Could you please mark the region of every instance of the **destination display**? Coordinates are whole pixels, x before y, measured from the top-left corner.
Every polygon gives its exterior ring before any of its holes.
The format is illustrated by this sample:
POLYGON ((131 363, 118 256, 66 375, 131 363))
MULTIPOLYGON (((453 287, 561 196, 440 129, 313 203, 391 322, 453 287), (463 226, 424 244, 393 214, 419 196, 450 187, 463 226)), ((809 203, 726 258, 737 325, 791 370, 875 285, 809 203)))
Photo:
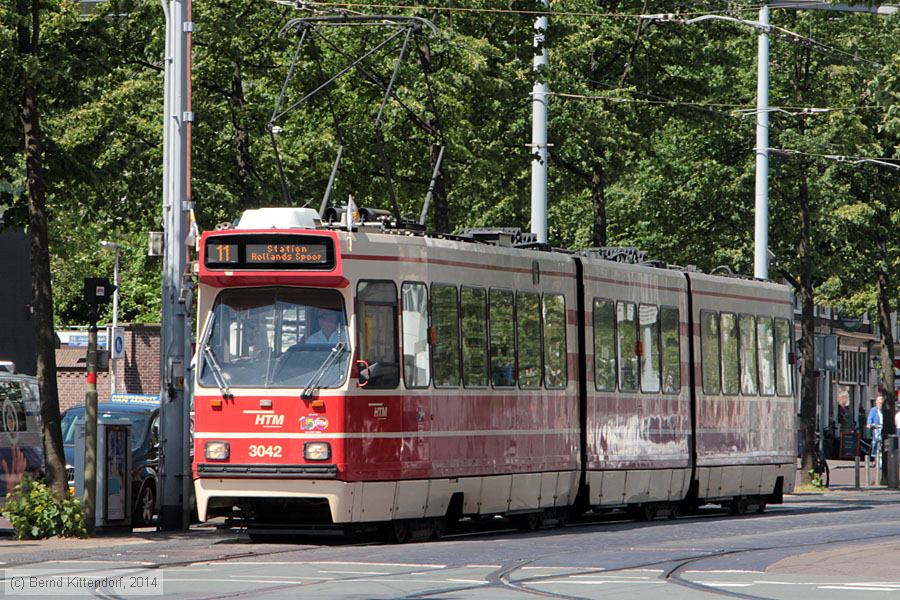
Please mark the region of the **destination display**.
POLYGON ((207 268, 232 270, 249 269, 265 270, 280 269, 298 269, 331 270, 335 265, 333 240, 330 238, 305 235, 277 234, 236 234, 227 236, 217 236, 207 240, 204 256, 204 263, 207 268))

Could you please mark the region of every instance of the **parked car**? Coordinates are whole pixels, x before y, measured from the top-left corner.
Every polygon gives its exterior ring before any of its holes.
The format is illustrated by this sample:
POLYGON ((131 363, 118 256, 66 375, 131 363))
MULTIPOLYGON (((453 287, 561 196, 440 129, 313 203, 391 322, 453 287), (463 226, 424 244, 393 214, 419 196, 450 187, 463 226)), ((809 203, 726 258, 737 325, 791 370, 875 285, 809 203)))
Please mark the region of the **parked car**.
MULTIPOLYGON (((128 419, 131 424, 132 468, 132 524, 137 526, 150 524, 158 511, 159 419, 159 403, 126 403, 114 402, 98 404, 98 420, 109 420, 128 419)), ((75 473, 74 466, 76 424, 84 419, 84 405, 68 409, 62 416, 62 428, 68 478, 70 487, 74 486, 75 473)))
POLYGON ((5 504, 6 494, 13 489, 25 475, 39 476, 43 472, 44 460, 41 433, 41 418, 38 386, 35 377, 15 373, 14 365, 6 361, 0 361, 4 364, 0 368, 0 508, 5 504))

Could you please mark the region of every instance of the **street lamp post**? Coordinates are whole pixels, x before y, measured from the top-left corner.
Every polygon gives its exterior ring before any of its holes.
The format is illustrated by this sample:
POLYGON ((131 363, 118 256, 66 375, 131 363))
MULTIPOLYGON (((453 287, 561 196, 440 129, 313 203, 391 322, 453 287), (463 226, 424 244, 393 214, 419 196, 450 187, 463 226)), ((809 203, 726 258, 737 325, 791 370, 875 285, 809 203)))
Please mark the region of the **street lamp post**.
POLYGON ((768 224, 769 218, 768 195, 768 182, 769 150, 768 146, 769 112, 769 34, 770 30, 768 5, 763 5, 759 13, 759 21, 753 21, 725 15, 703 15, 689 19, 679 19, 673 14, 642 15, 642 19, 663 22, 676 22, 688 25, 710 20, 719 20, 751 27, 759 32, 758 43, 758 63, 755 159, 756 168, 755 187, 754 269, 754 278, 768 280, 768 224))
POLYGON ((114 353, 114 338, 118 323, 118 304, 120 281, 120 245, 109 241, 101 241, 100 246, 115 251, 114 272, 113 312, 112 319, 112 329, 107 338, 107 349, 109 353, 110 377, 110 398, 117 392, 117 384, 114 353))
MULTIPOLYGON (((768 232, 769 214, 768 189, 769 145, 769 34, 772 29, 769 20, 769 7, 805 10, 818 10, 842 12, 866 12, 884 16, 898 14, 900 6, 892 4, 862 4, 856 5, 826 3, 815 0, 768 0, 760 9, 758 22, 725 15, 703 15, 689 19, 680 19, 673 13, 663 14, 641 15, 642 19, 661 22, 676 22, 688 25, 709 20, 725 21, 750 27, 759 32, 758 45, 757 116, 755 153, 756 168, 755 191, 754 274, 757 279, 768 279, 768 232)), ((778 28, 783 32, 800 39, 801 35, 778 28)))

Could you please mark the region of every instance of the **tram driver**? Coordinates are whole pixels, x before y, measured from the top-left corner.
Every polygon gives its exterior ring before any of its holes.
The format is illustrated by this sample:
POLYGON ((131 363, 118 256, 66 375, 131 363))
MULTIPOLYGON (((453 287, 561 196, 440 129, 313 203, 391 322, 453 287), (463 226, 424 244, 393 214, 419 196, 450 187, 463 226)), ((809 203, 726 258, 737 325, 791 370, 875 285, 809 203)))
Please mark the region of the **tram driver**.
POLYGON ((317 319, 319 330, 313 333, 303 341, 304 344, 322 344, 335 345, 341 338, 341 332, 338 326, 338 314, 332 310, 323 308, 318 311, 317 319))

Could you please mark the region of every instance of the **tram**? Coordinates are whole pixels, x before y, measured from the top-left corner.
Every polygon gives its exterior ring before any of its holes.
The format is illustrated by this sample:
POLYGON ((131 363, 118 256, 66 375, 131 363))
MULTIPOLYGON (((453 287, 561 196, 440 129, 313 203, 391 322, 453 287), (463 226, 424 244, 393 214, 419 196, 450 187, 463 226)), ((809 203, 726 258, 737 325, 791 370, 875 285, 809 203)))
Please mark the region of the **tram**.
POLYGON ((541 248, 508 228, 440 238, 372 223, 352 228, 323 227, 315 210, 284 208, 247 211, 233 228, 203 233, 200 246, 193 476, 199 517, 239 516, 257 536, 299 528, 340 529, 378 526, 398 542, 416 535, 438 535, 456 518, 504 515, 529 528, 565 520, 574 512, 623 508, 647 519, 715 501, 739 512, 777 502, 793 488, 795 438, 790 290, 783 285, 610 260, 594 252, 568 253, 541 248))

